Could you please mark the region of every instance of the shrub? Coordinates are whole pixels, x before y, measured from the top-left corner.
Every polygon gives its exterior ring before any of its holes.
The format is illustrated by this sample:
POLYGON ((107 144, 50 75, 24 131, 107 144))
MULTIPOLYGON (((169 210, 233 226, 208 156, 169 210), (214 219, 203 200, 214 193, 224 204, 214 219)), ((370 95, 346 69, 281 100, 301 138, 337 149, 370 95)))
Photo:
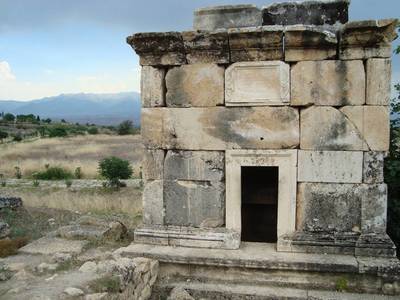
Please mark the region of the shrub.
POLYGON ((73 182, 72 181, 71 179, 66 179, 68 180, 65 180, 66 187, 69 188, 71 187, 73 182))
POLYGON ((49 137, 66 137, 68 134, 67 129, 61 126, 56 126, 58 127, 50 128, 49 129, 49 137))
POLYGON ((76 179, 81 179, 83 178, 83 174, 81 170, 81 167, 77 167, 74 172, 74 175, 76 179))
POLYGON ((16 166, 15 168, 14 166, 15 172, 15 176, 17 179, 21 179, 22 177, 22 173, 20 167, 16 166))
POLYGON ((113 187, 121 187, 120 179, 129 179, 132 175, 133 171, 130 165, 129 161, 116 157, 111 156, 100 161, 99 166, 99 172, 101 176, 105 177, 108 181, 109 185, 113 187))
POLYGON ((23 139, 22 135, 19 133, 17 135, 16 133, 13 137, 13 141, 18 142, 22 141, 23 139))
POLYGON ((38 180, 34 180, 33 182, 33 186, 35 187, 39 187, 40 183, 38 180))
POLYGON ((33 178, 39 180, 64 180, 71 179, 73 178, 73 174, 67 170, 61 167, 49 167, 44 170, 45 171, 38 172, 33 174, 33 178))
POLYGON ((94 135, 98 134, 99 132, 99 131, 97 127, 90 127, 87 131, 89 134, 94 135))
POLYGON ((3 120, 7 122, 13 122, 15 120, 15 116, 14 115, 10 113, 6 113, 3 117, 3 120))
POLYGON ((127 135, 132 133, 133 131, 133 122, 129 120, 125 120, 127 121, 123 121, 118 127, 117 131, 119 135, 127 135))
POLYGON ((1 131, 0 129, 0 140, 2 143, 4 138, 5 140, 8 136, 8 133, 4 131, 1 131))

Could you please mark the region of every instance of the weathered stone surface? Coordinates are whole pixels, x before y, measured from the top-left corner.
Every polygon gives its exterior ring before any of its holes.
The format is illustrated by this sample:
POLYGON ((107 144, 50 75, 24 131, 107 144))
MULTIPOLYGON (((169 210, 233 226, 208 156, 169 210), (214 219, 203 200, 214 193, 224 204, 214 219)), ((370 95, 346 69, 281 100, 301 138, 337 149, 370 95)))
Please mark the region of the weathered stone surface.
POLYGON ((20 207, 23 205, 22 199, 18 197, 12 197, 4 196, 0 196, 0 209, 5 208, 12 208, 12 209, 20 207))
POLYGON ((260 26, 262 22, 261 10, 253 5, 227 5, 225 6, 218 6, 203 8, 199 9, 194 12, 194 21, 193 26, 194 30, 208 30, 210 31, 218 29, 237 28, 243 27, 260 26))
POLYGON ((382 183, 384 179, 384 175, 383 173, 385 153, 383 152, 369 151, 371 152, 364 152, 363 175, 363 182, 366 183, 382 183))
POLYGON ((337 52, 337 45, 338 41, 335 33, 324 29, 312 26, 298 25, 294 25, 285 27, 285 61, 291 61, 291 62, 307 60, 314 60, 312 61, 336 58, 337 52))
POLYGON ((339 106, 348 105, 361 105, 365 104, 365 75, 363 61, 345 61, 329 60, 327 61, 303 61, 298 63, 291 68, 291 105, 312 105, 310 104, 321 105, 339 106))
POLYGON ((290 101, 290 69, 289 65, 281 61, 269 61, 265 62, 241 62, 235 63, 228 67, 225 74, 225 102, 227 106, 256 106, 279 105, 288 105, 290 101))
POLYGON ((337 0, 335 1, 315 1, 293 2, 274 3, 270 5, 263 7, 262 11, 263 13, 263 25, 276 25, 274 24, 287 25, 301 24, 312 25, 322 25, 326 24, 333 25, 337 23, 345 24, 348 20, 348 8, 350 1, 348 0, 337 0))
POLYGON ((389 105, 390 101, 391 81, 391 59, 368 59, 366 65, 366 76, 367 80, 366 99, 366 105, 389 105))
POLYGON ((363 152, 359 151, 308 151, 298 150, 298 181, 303 182, 339 183, 362 183, 363 159, 363 152))
POLYGON ((340 54, 339 52, 340 59, 367 59, 373 57, 387 58, 391 56, 391 43, 397 36, 396 29, 397 19, 386 19, 384 20, 370 20, 349 22, 343 26, 341 30, 340 47, 340 54))
POLYGON ((160 150, 144 149, 143 155, 142 166, 143 178, 145 181, 152 180, 159 180, 163 179, 164 165, 165 152, 164 150, 160 150))
POLYGON ((1 239, 5 238, 9 236, 11 232, 10 227, 7 223, 2 221, 1 219, 0 221, 0 239, 1 239))
POLYGON ((372 151, 387 151, 389 148, 390 139, 389 108, 385 106, 346 106, 340 109, 355 126, 363 137, 368 147, 372 151))
POLYGON ((316 232, 360 232, 361 224, 361 212, 360 210, 362 198, 360 192, 360 185, 354 184, 338 184, 316 183, 298 183, 297 208, 297 229, 301 231, 316 232))
POLYGON ((233 28, 228 30, 229 35, 230 57, 231 62, 278 60, 283 59, 283 26, 261 26, 259 27, 233 28))
POLYGON ((165 223, 169 225, 188 226, 199 227, 204 221, 212 219, 220 226, 224 225, 225 205, 225 188, 224 183, 220 182, 200 181, 180 181, 182 180, 173 181, 164 181, 164 197, 166 212, 165 219, 165 223))
POLYGON ((199 31, 186 31, 182 33, 183 40, 186 54, 186 58, 189 64, 198 63, 218 63, 220 64, 229 63, 229 49, 228 34, 226 30, 218 30, 213 32, 199 31))
POLYGON ((341 111, 333 107, 323 106, 313 106, 306 109, 301 110, 301 125, 300 148, 310 150, 369 150, 363 138, 362 134, 354 124, 341 111))
POLYGON ((386 233, 387 202, 387 188, 386 184, 376 184, 372 185, 363 185, 364 189, 362 193, 361 212, 361 229, 363 233, 386 233))
POLYGON ((154 107, 165 106, 165 69, 156 68, 149 66, 143 66, 141 72, 141 95, 142 107, 154 107))
POLYGON ((195 300, 184 288, 180 287, 177 287, 173 288, 167 300, 195 300))
POLYGON ((184 49, 184 45, 181 33, 177 32, 149 32, 147 33, 138 33, 128 37, 127 42, 135 51, 140 57, 140 65, 147 65, 160 66, 165 65, 179 65, 187 63, 184 49))
MULTIPOLYGON (((363 257, 364 260, 367 257, 379 257, 377 256, 386 257, 396 257, 396 247, 393 242, 390 238, 386 233, 367 233, 360 236, 356 244, 355 253, 356 257, 363 257)), ((391 270, 384 271, 384 266, 380 265, 378 269, 383 271, 378 271, 378 275, 380 273, 393 274, 399 272, 394 270, 396 264, 392 264, 391 270)))
POLYGON ((253 108, 237 107, 233 108, 216 107, 212 108, 142 108, 142 136, 144 144, 150 148, 193 150, 222 150, 238 148, 259 149, 285 149, 296 148, 299 144, 299 115, 297 109, 289 107, 259 107, 253 108))
POLYGON ((153 181, 149 181, 145 184, 142 197, 143 201, 143 220, 144 224, 160 225, 164 224, 164 217, 165 213, 164 209, 163 190, 164 192, 163 185, 163 180, 155 180, 153 181))
POLYGON ((172 150, 167 152, 164 169, 164 180, 187 180, 210 181, 220 181, 224 179, 224 152, 210 151, 176 151, 172 150))
POLYGON ((186 65, 174 68, 168 71, 166 78, 166 85, 167 89, 166 100, 167 106, 172 107, 202 107, 222 105, 224 104, 224 68, 214 64, 194 64, 192 65, 186 65))

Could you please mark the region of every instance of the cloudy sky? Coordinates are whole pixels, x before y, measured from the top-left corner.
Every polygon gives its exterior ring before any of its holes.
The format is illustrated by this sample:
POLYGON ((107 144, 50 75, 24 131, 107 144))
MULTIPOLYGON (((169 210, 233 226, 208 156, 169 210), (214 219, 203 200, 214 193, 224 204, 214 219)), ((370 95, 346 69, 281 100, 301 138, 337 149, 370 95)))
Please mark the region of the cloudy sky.
MULTIPOLYGON (((0 100, 26 100, 66 93, 76 93, 83 92, 106 93, 139 90, 139 71, 138 58, 125 42, 125 37, 135 32, 154 31, 187 30, 191 28, 193 10, 200 7, 225 4, 251 3, 261 6, 277 1, 263 0, 225 0, 148 0, 144 1, 132 0, 70 0, 66 1, 48 0, 0 0, 0 100)), ((351 20, 399 17, 400 11, 400 0, 353 0, 349 11, 351 20)), ((394 82, 400 81, 400 57, 395 57, 393 67, 394 82)))

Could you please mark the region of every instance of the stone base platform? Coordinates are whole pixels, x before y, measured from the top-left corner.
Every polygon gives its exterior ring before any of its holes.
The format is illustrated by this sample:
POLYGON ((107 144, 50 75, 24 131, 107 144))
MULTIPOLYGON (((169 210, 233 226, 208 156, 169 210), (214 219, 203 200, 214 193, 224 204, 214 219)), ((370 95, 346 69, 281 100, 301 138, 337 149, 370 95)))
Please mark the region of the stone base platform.
POLYGON ((160 262, 159 282, 156 288, 161 298, 175 286, 182 286, 189 290, 193 290, 198 297, 210 297, 214 299, 309 299, 320 292, 321 298, 316 297, 311 299, 392 299, 382 295, 400 295, 400 262, 395 258, 381 258, 346 255, 293 253, 276 252, 274 244, 249 243, 242 243, 238 250, 206 249, 137 244, 134 243, 127 247, 118 249, 115 254, 125 257, 134 257, 141 256, 156 259, 160 262), (336 290, 342 290, 348 293, 356 293, 354 297, 331 297, 336 290), (236 295, 220 297, 226 289, 236 295), (271 294, 267 296, 273 290, 276 295, 271 294))

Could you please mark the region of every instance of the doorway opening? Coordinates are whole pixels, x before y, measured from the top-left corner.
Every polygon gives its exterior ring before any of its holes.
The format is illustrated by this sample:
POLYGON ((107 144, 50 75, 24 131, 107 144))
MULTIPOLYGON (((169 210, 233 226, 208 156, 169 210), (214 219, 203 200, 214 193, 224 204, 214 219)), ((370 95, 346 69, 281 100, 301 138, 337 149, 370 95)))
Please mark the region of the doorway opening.
POLYGON ((255 167, 241 166, 241 217, 242 221, 241 238, 242 241, 254 242, 277 243, 278 198, 279 167, 255 167))

